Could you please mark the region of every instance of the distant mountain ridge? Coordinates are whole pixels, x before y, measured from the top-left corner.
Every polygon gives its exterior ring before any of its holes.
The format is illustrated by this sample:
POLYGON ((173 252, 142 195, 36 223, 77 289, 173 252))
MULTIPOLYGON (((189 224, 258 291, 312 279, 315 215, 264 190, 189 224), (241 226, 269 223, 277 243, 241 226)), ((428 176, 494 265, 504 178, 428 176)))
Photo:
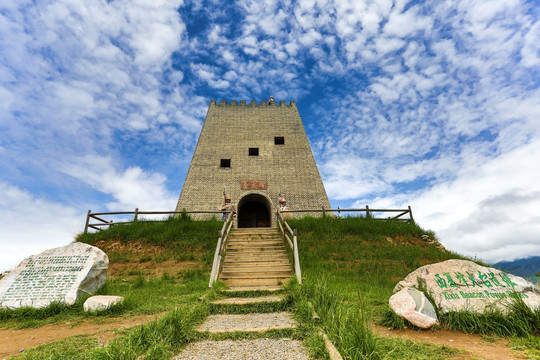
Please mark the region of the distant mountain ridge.
POLYGON ((535 283, 540 279, 534 275, 540 272, 540 256, 526 257, 528 258, 517 259, 513 261, 502 261, 494 264, 493 266, 502 270, 525 278, 535 283))

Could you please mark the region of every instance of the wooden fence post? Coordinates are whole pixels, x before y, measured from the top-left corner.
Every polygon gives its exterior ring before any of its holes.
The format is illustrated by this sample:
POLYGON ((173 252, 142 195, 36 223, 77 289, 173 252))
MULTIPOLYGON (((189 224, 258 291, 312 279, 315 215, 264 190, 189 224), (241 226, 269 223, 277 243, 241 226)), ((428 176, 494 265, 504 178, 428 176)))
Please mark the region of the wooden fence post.
POLYGON ((91 212, 91 210, 88 210, 86 221, 84 232, 86 235, 89 223, 90 216, 91 212))
POLYGON ((366 205, 366 218, 369 218, 370 216, 369 207, 370 206, 366 205))
POLYGON ((136 222, 138 221, 138 208, 136 208, 135 211, 134 217, 133 221, 136 222))
POLYGON ((414 222, 414 220, 411 207, 410 205, 408 207, 410 216, 410 220, 413 224, 414 222))
POLYGON ((323 205, 322 209, 323 217, 327 216, 325 214, 325 209, 323 205))

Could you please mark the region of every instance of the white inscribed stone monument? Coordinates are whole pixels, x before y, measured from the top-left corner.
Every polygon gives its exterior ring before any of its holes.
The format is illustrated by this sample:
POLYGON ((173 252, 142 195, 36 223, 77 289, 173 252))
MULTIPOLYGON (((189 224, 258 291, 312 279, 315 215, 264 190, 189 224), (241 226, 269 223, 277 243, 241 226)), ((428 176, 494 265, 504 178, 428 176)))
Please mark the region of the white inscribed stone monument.
POLYGON ((70 306, 80 297, 86 294, 92 294, 100 288, 106 281, 109 260, 106 254, 98 248, 87 244, 76 242, 66 246, 47 250, 38 255, 32 256, 24 260, 5 277, 0 280, 0 308, 17 308, 27 306, 38 308, 47 306, 56 300, 70 306))
POLYGON ((411 273, 396 285, 394 289, 394 294, 406 288, 414 288, 423 290, 431 296, 434 301, 434 306, 442 313, 466 310, 480 313, 497 309, 505 313, 509 310, 512 303, 516 297, 521 298, 527 306, 534 310, 540 308, 540 289, 532 283, 520 277, 506 273, 494 268, 481 266, 471 261, 463 260, 449 260, 439 263, 423 266, 411 273))

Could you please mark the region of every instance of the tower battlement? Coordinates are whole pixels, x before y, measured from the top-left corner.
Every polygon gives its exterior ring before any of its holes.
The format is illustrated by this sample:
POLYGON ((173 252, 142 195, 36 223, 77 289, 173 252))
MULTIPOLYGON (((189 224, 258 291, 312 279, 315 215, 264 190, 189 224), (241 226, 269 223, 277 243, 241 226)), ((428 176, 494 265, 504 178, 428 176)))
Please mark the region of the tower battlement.
POLYGON ((291 107, 296 105, 295 101, 291 100, 288 105, 283 99, 279 103, 269 104, 264 100, 259 101, 255 100, 251 100, 248 104, 246 100, 240 100, 239 102, 236 100, 231 100, 229 104, 227 100, 220 100, 218 103, 215 99, 210 101, 210 106, 287 106, 291 107))

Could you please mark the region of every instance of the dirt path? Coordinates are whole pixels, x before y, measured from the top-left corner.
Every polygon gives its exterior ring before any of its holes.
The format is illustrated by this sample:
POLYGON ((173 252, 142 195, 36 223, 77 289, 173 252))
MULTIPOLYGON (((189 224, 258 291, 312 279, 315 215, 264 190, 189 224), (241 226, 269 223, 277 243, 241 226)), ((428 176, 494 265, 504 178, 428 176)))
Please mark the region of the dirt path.
MULTIPOLYGON (((74 324, 68 322, 46 325, 36 329, 22 329, 18 330, 8 329, 0 329, 0 360, 4 360, 19 353, 20 349, 29 349, 47 343, 60 340, 75 335, 87 335, 96 337, 104 344, 117 335, 116 330, 132 327, 155 319, 163 314, 153 314, 134 317, 127 319, 106 318, 104 323, 97 324, 90 321, 74 324)), ((501 339, 496 342, 490 342, 483 340, 481 336, 445 330, 431 331, 421 331, 408 329, 404 330, 389 330, 385 327, 378 325, 371 325, 376 334, 387 337, 396 337, 438 345, 444 345, 466 351, 467 354, 459 358, 464 360, 469 359, 500 360, 519 360, 528 358, 524 354, 520 357, 520 352, 512 351, 508 346, 508 340, 501 339)))
POLYGON ((407 329, 403 330, 389 330, 385 327, 378 325, 372 325, 372 328, 376 334, 387 337, 397 337, 415 341, 439 345, 444 345, 466 351, 468 353, 461 359, 469 359, 500 360, 518 360, 527 358, 525 354, 520 357, 520 352, 512 351, 508 346, 509 341, 504 339, 497 340, 496 342, 488 342, 478 335, 446 330, 428 331, 423 331, 407 329))
POLYGON ((4 360, 19 353, 21 349, 29 349, 47 343, 60 340, 75 335, 87 335, 94 336, 104 343, 116 336, 116 330, 123 329, 138 325, 153 320, 163 314, 154 314, 138 316, 126 319, 110 318, 104 319, 104 323, 99 324, 89 321, 78 323, 74 325, 69 322, 62 322, 55 324, 46 325, 35 329, 21 329, 17 330, 9 329, 0 329, 0 360, 4 360))

